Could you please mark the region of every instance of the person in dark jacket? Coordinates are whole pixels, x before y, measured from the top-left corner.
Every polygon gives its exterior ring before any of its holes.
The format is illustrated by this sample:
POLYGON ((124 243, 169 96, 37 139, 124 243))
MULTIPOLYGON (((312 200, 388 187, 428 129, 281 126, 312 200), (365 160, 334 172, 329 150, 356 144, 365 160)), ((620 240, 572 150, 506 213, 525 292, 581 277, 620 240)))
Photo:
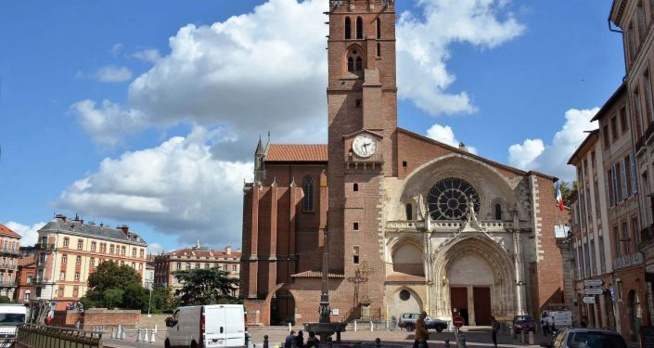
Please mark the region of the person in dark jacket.
POLYGON ((298 348, 304 348, 304 342, 303 331, 301 330, 299 330, 295 338, 296 346, 298 348))
POLYGON ((309 331, 309 338, 307 339, 306 348, 319 348, 319 341, 316 337, 314 332, 313 331, 309 331))
POLYGON ((295 338, 295 331, 293 330, 291 330, 289 334, 286 338, 285 341, 284 348, 292 348, 295 338))

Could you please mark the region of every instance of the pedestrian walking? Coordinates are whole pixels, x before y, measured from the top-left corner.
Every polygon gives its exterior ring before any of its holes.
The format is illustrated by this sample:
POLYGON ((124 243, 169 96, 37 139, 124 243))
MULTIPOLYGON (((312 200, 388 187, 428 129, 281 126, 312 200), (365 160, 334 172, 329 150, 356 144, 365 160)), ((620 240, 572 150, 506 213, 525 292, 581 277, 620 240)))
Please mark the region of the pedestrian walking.
POLYGON ((428 348, 427 340, 429 336, 429 333, 425 325, 425 319, 427 315, 426 311, 422 311, 419 316, 416 322, 416 331, 414 343, 413 348, 428 348))
POLYGON ((284 347, 285 348, 292 348, 295 344, 294 345, 295 335, 295 331, 293 330, 291 330, 288 336, 286 336, 284 347))
POLYGON ((303 331, 301 330, 299 330, 295 338, 296 346, 298 348, 304 348, 304 342, 303 331))
POLYGON ((493 315, 491 317, 492 338, 492 340, 495 348, 496 346, 497 348, 497 334, 500 328, 500 324, 493 315))

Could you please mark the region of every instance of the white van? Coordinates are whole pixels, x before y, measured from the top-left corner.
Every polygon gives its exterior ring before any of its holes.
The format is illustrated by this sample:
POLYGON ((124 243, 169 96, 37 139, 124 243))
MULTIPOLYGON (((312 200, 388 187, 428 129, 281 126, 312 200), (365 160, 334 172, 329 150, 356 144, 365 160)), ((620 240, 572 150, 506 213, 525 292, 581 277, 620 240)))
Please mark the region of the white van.
POLYGON ((18 332, 18 327, 25 324, 27 315, 27 307, 21 304, 0 304, 0 347, 12 347, 18 332))
POLYGON ((167 336, 164 344, 166 348, 179 347, 204 348, 223 347, 246 347, 245 311, 243 305, 228 304, 188 306, 177 308, 172 317, 166 318, 167 336))

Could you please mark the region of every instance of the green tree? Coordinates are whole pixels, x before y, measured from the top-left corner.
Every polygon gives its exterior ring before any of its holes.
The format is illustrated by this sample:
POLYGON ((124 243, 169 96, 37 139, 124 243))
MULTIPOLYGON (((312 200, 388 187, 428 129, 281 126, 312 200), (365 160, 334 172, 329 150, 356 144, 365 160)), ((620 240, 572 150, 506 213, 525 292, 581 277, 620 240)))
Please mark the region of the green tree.
POLYGON ((143 299, 142 295, 145 291, 141 282, 141 277, 137 271, 131 267, 126 265, 120 265, 111 261, 100 263, 95 269, 94 272, 89 275, 88 282, 89 289, 81 301, 85 306, 85 308, 100 307, 113 308, 118 307, 134 309, 143 309, 143 299), (141 291, 136 289, 141 287, 141 291))
POLYGON ((239 280, 235 278, 228 278, 229 272, 224 271, 214 267, 215 268, 193 269, 178 271, 173 273, 183 285, 181 289, 176 290, 175 295, 179 297, 182 304, 187 305, 212 304, 223 303, 235 303, 239 301, 234 295, 239 286, 239 280))
POLYGON ((573 181, 571 185, 570 182, 562 181, 561 180, 561 185, 560 187, 561 193, 563 200, 565 206, 571 206, 571 198, 577 194, 577 182, 573 181))

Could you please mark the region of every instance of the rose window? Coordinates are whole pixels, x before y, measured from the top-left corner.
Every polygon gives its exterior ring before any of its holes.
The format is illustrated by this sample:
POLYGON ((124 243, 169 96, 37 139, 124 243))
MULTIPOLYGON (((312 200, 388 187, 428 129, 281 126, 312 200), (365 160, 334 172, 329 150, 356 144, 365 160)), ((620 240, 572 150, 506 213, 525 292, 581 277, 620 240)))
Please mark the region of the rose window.
POLYGON ((473 202, 474 212, 479 213, 479 197, 475 189, 468 182, 454 177, 441 180, 431 187, 427 199, 430 215, 433 220, 458 220, 464 218, 467 214, 469 201, 473 202))

